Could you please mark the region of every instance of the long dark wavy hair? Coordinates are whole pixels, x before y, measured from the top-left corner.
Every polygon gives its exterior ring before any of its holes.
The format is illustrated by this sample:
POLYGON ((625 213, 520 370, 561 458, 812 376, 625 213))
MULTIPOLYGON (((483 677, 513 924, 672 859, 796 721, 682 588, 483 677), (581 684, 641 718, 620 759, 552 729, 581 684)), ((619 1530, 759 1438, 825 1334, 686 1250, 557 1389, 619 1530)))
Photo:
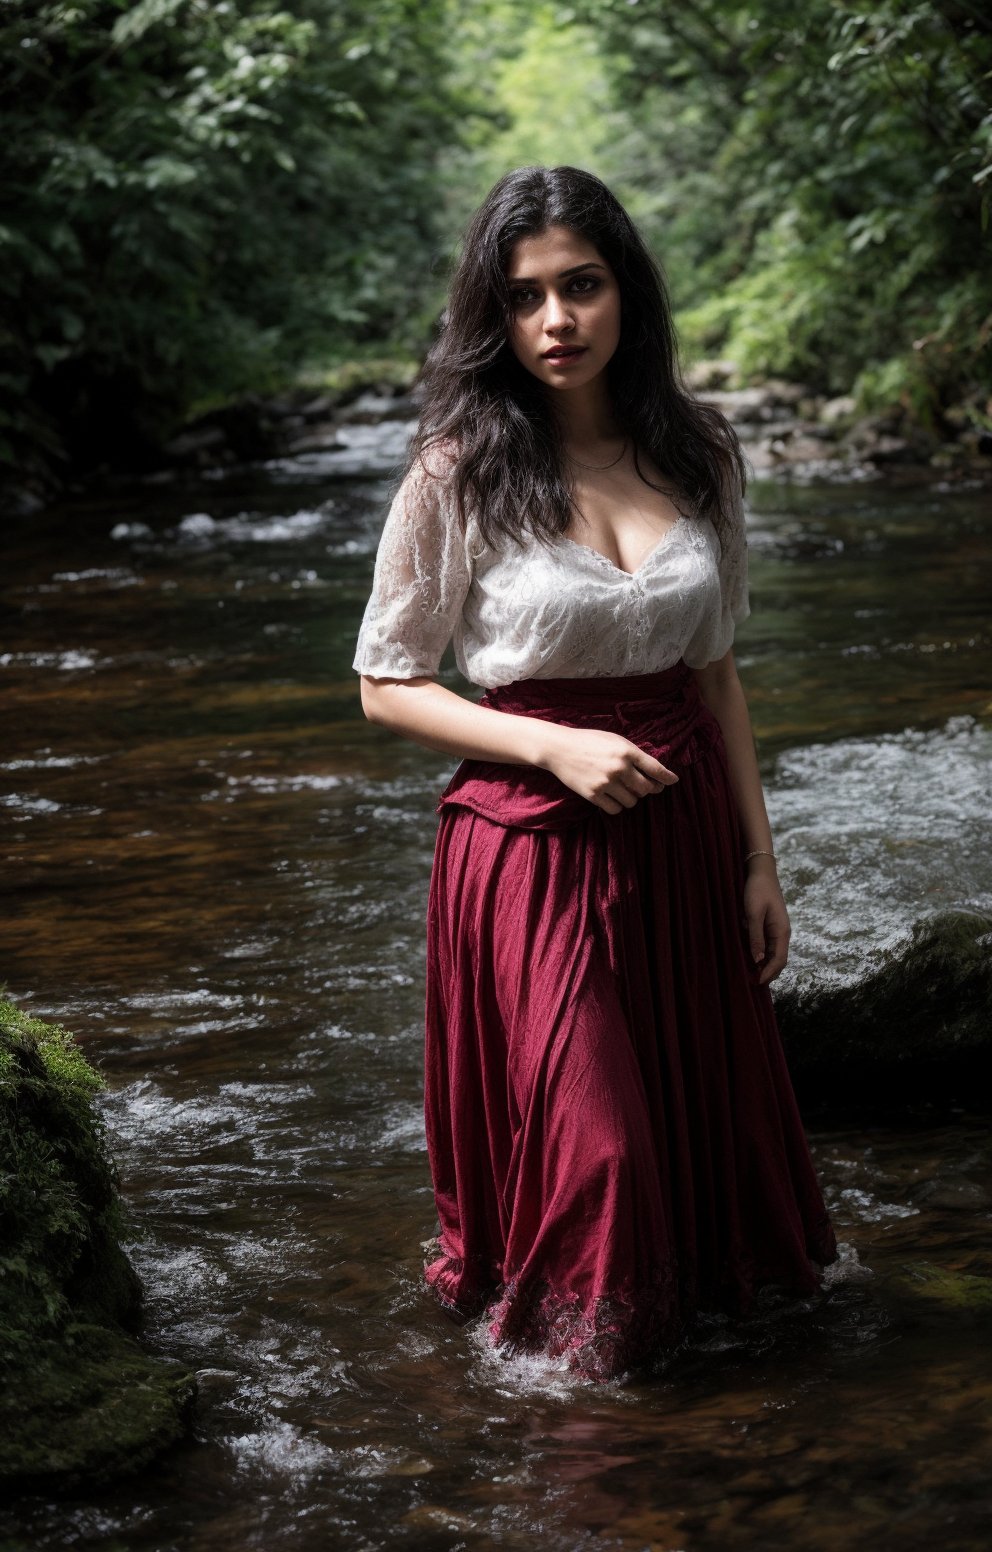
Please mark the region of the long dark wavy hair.
POLYGON ((635 467, 649 485, 636 456, 642 447, 681 498, 713 522, 723 541, 729 495, 735 488, 743 497, 748 469, 734 428, 716 408, 696 401, 683 380, 666 281, 627 212, 604 183, 589 172, 570 166, 531 166, 510 171, 497 181, 472 219, 451 278, 447 306, 415 384, 420 403, 419 426, 408 451, 405 473, 419 461, 428 473, 438 473, 429 449, 442 449, 444 477, 451 480, 461 526, 471 505, 485 543, 498 548, 505 537, 521 542, 525 528, 549 540, 568 529, 572 503, 559 424, 551 410, 547 389, 517 359, 508 340, 514 314, 506 275, 513 246, 519 238, 539 235, 551 226, 564 226, 591 242, 614 270, 621 296, 620 338, 606 371, 615 418, 634 444, 635 467))

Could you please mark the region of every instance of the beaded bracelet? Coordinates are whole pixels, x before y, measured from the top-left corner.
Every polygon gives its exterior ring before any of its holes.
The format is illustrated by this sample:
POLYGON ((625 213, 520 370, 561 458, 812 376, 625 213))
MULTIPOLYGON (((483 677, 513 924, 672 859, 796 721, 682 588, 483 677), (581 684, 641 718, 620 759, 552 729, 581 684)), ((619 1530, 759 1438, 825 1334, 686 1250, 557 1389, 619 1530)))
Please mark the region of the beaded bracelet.
POLYGON ((762 849, 755 849, 747 854, 743 860, 745 862, 755 855, 767 855, 773 858, 777 862, 777 858, 773 852, 762 849))

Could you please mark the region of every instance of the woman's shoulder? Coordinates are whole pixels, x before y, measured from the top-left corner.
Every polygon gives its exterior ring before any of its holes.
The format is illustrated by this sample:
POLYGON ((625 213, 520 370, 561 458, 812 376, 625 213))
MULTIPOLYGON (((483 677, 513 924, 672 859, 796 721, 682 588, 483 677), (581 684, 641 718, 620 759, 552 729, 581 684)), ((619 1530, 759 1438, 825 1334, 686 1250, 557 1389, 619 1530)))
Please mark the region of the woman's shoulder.
POLYGON ((450 437, 428 441, 410 450, 404 472, 393 492, 389 528, 398 535, 403 534, 405 543, 441 548, 448 552, 463 551, 467 562, 473 564, 479 557, 478 525, 471 496, 465 500, 463 522, 457 491, 455 475, 460 449, 456 439, 450 437))
POLYGON ((470 489, 463 492, 460 499, 457 478, 457 468, 463 448, 460 440, 452 435, 431 439, 420 446, 413 455, 404 484, 409 488, 416 506, 428 505, 437 516, 443 520, 453 539, 458 534, 476 558, 480 552, 480 534, 475 499, 470 489))
POLYGON ((451 505, 449 497, 453 487, 452 475, 457 459, 457 450, 448 441, 419 443, 408 450, 402 469, 396 472, 390 507, 397 520, 419 523, 447 517, 451 505))
POLYGON ((427 439, 418 448, 413 458, 410 472, 417 479, 429 478, 446 486, 450 485, 461 454, 461 445, 459 439, 452 435, 427 439))

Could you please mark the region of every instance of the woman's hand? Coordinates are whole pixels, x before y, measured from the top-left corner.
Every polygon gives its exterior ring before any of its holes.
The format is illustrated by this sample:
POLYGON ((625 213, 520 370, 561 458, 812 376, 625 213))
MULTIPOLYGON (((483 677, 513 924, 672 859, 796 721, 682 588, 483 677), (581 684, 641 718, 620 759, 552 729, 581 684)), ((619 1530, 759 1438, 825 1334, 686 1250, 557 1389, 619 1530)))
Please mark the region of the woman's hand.
POLYGON ((787 962, 791 928, 784 900, 772 860, 757 856, 749 862, 743 897, 750 952, 756 964, 763 962, 758 984, 762 986, 777 977, 787 962))
POLYGON ((541 764, 572 790, 610 815, 632 807, 644 796, 662 791, 680 779, 656 759, 621 735, 604 730, 571 728, 560 724, 548 724, 549 746, 541 764))

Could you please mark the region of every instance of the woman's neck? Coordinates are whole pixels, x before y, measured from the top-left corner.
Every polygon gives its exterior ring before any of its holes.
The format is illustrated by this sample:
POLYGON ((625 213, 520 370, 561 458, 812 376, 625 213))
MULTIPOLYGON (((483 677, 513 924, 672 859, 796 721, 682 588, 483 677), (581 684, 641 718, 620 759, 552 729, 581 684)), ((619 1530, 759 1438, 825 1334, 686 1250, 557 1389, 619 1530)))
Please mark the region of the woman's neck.
POLYGON ((567 449, 593 449, 614 443, 624 435, 623 429, 617 421, 605 384, 599 379, 573 391, 562 391, 551 395, 550 400, 552 412, 558 424, 563 443, 567 449))

